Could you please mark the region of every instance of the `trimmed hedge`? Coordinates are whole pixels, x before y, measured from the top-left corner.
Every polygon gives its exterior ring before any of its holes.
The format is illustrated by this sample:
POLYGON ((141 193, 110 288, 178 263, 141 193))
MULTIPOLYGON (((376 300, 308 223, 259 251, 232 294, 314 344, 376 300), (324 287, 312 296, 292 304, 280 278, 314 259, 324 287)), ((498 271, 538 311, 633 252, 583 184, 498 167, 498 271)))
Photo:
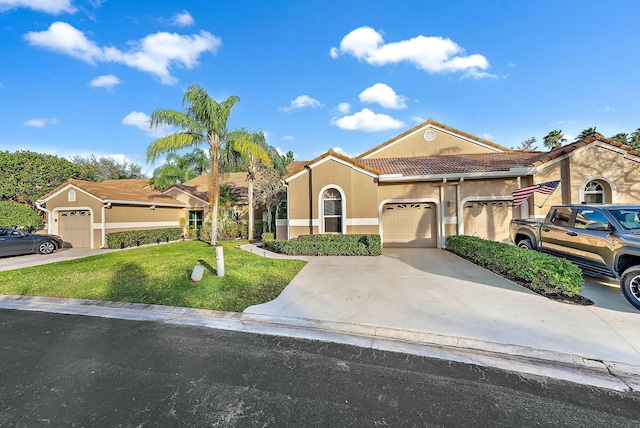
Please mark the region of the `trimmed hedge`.
POLYGON ((451 235, 446 238, 446 246, 449 251, 485 268, 500 274, 528 284, 535 290, 547 294, 557 294, 571 296, 578 294, 584 286, 581 270, 568 260, 502 243, 487 240, 473 236, 451 235))
POLYGON ((380 235, 374 234, 323 234, 319 235, 302 235, 295 239, 289 240, 269 240, 263 241, 265 248, 275 252, 290 255, 306 255, 317 256, 326 255, 335 256, 339 255, 352 256, 373 256, 381 254, 381 244, 380 235))
POLYGON ((272 233, 264 232, 266 233, 262 233, 262 242, 269 241, 273 241, 274 239, 274 234, 272 233))
POLYGON ((29 229, 39 230, 43 228, 44 225, 42 220, 38 213, 29 207, 18 203, 6 201, 2 201, 0 204, 0 225, 7 226, 14 226, 23 227, 29 229))
POLYGON ((182 229, 178 228, 166 228, 162 229, 156 229, 134 230, 124 231, 109 233, 106 235, 107 247, 113 249, 123 248, 162 242, 176 241, 182 238, 182 229))

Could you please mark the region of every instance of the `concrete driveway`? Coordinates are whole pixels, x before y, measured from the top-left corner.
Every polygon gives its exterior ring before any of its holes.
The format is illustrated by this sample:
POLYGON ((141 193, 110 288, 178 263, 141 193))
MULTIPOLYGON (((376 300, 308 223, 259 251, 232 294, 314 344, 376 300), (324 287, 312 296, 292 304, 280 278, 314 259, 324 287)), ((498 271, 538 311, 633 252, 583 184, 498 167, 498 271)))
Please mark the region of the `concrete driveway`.
POLYGON ((16 256, 0 257, 0 271, 4 271, 26 267, 40 265, 74 259, 87 257, 117 250, 105 249, 71 248, 62 248, 49 255, 36 254, 32 254, 16 256))
POLYGON ((595 306, 577 306, 552 301, 447 252, 435 249, 387 249, 379 257, 313 257, 278 298, 271 302, 247 308, 246 313, 293 317, 360 324, 454 336, 578 355, 636 365, 640 359, 640 312, 627 303, 619 290, 590 279, 584 295, 596 301, 595 306))

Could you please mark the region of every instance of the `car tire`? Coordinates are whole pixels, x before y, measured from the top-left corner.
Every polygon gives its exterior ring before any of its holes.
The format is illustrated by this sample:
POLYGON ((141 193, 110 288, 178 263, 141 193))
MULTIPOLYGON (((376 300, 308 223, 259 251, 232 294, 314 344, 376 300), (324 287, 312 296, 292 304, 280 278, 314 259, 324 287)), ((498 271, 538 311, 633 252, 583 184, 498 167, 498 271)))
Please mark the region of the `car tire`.
POLYGON ((533 245, 530 239, 521 239, 517 244, 518 247, 530 250, 533 250, 533 245))
POLYGON ((621 282, 621 290, 626 299, 635 307, 640 310, 640 266, 633 266, 629 268, 622 274, 620 284, 621 282))
POLYGON ((38 245, 37 249, 39 254, 48 254, 53 253, 56 249, 56 244, 52 241, 44 241, 38 245))

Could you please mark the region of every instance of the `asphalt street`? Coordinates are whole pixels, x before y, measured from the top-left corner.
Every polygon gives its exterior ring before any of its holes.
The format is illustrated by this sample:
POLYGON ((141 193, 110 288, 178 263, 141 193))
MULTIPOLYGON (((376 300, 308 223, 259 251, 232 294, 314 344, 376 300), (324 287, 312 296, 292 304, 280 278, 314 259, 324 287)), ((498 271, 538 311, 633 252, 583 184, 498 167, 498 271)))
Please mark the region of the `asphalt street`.
POLYGON ((362 426, 515 427, 542 426, 587 427, 640 427, 640 395, 600 389, 547 378, 428 358, 322 342, 167 324, 34 312, 0 310, 0 427, 82 426, 137 427, 153 426, 324 427, 362 426))

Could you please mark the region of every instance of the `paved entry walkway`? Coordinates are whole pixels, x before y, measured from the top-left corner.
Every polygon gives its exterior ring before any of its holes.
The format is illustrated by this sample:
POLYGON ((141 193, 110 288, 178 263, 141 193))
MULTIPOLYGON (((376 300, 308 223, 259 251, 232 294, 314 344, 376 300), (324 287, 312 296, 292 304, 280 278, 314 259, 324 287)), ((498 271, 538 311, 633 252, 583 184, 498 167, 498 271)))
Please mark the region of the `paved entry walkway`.
MULTIPOLYGON (((443 250, 431 249, 388 249, 379 257, 313 257, 276 300, 248 308, 244 313, 301 318, 375 326, 473 339, 501 344, 527 347, 640 366, 640 314, 617 292, 618 299, 597 301, 595 306, 577 306, 551 301, 443 250)), ((608 288, 606 294, 616 294, 615 289, 608 288)))
POLYGON ((73 248, 62 248, 49 255, 35 254, 31 254, 15 256, 0 257, 0 271, 3 271, 58 262, 68 260, 87 257, 117 250, 103 249, 73 248))

